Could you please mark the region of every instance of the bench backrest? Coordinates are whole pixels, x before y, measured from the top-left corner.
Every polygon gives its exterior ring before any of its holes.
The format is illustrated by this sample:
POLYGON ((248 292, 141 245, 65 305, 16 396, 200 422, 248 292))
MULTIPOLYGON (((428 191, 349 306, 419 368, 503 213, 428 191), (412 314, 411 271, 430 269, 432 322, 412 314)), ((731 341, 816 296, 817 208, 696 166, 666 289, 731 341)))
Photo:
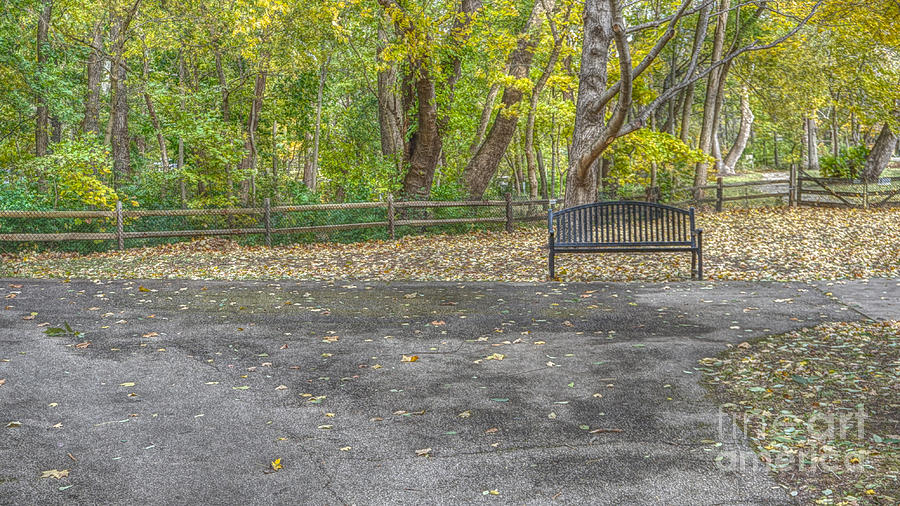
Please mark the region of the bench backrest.
POLYGON ((624 201, 590 203, 554 212, 550 211, 548 218, 549 232, 554 235, 554 245, 559 246, 590 246, 603 247, 607 246, 656 245, 662 246, 673 245, 693 245, 693 236, 692 232, 695 228, 694 209, 685 210, 670 206, 655 203, 624 201))

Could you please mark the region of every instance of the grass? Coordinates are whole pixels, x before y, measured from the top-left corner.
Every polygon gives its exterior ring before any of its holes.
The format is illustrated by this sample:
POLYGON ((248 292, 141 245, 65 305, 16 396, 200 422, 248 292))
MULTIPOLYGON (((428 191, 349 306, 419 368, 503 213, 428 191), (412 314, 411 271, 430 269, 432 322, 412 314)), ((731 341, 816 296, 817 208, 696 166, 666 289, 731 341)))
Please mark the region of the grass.
POLYGON ((785 334, 767 337, 753 343, 743 343, 720 356, 701 360, 707 385, 712 395, 746 433, 761 461, 773 471, 776 479, 805 504, 895 504, 900 500, 900 382, 900 322, 836 322, 785 334))

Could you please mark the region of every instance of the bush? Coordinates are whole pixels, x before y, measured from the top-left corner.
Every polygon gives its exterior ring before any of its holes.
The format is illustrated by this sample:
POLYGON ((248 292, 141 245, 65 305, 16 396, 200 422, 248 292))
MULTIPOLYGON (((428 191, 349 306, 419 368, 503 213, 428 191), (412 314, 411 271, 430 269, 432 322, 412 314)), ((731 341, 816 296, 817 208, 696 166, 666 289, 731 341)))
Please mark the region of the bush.
POLYGON ((827 155, 820 157, 820 172, 822 176, 827 177, 854 179, 858 178, 865 165, 870 150, 865 146, 852 146, 852 147, 840 149, 838 157, 827 155))

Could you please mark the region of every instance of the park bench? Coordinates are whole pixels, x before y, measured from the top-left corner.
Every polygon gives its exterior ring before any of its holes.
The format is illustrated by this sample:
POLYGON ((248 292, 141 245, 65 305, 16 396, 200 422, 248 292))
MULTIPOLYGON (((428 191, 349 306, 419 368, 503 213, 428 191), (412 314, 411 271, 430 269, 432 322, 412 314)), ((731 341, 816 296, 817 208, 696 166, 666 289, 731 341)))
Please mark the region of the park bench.
POLYGON ((587 204, 556 211, 550 210, 548 215, 549 235, 549 273, 551 279, 555 279, 555 255, 559 253, 616 253, 649 252, 690 252, 692 256, 691 275, 697 279, 703 278, 702 241, 702 229, 695 227, 694 207, 687 210, 655 203, 624 201, 613 201, 587 204))

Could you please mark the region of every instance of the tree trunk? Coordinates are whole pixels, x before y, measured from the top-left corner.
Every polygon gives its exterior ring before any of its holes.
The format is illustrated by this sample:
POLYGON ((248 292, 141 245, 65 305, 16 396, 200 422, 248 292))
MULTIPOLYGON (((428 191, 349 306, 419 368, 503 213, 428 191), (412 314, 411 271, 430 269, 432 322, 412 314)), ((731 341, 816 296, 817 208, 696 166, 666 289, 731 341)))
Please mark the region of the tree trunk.
POLYGON ((101 22, 98 22, 94 25, 91 44, 92 46, 86 68, 87 72, 87 92, 85 98, 85 111, 81 126, 82 133, 89 134, 99 134, 99 121, 101 84, 104 58, 102 53, 103 39, 103 26, 101 22))
POLYGON ((43 0, 41 12, 39 16, 37 28, 36 47, 37 71, 40 77, 38 80, 35 137, 35 156, 43 156, 47 154, 49 142, 49 109, 46 102, 44 90, 44 78, 43 73, 46 69, 49 45, 48 34, 52 11, 52 0, 43 0))
POLYGON ((540 146, 536 146, 535 152, 539 175, 540 175, 540 188, 542 199, 546 200, 550 198, 547 177, 547 172, 540 146))
POLYGON ((817 111, 814 110, 808 118, 808 147, 809 171, 818 171, 820 167, 818 151, 817 116, 817 111))
MULTIPOLYGON (((694 68, 700 57, 700 53, 706 36, 710 13, 712 9, 712 3, 705 3, 702 7, 700 11, 695 29, 691 57, 691 63, 688 68, 694 68)), ((681 112, 681 117, 680 136, 683 143, 689 146, 693 147, 690 135, 690 119, 693 108, 695 86, 692 82, 684 91, 683 108, 681 112)), ((686 76, 689 78, 693 76, 686 76)))
MULTIPOLYGON (((707 81, 703 121, 701 125, 699 148, 704 153, 711 154, 715 132, 716 109, 720 90, 720 79, 724 79, 723 68, 719 67, 711 72, 707 81)), ((719 12, 714 37, 711 59, 711 63, 715 63, 722 59, 725 33, 727 26, 728 8, 731 0, 719 0, 719 12)), ((695 171, 694 186, 699 187, 707 184, 709 162, 701 162, 696 165, 695 171)), ((699 200, 704 192, 698 189, 695 193, 695 198, 699 200)))
MULTIPOLYGON (((607 69, 610 46, 613 40, 612 20, 613 16, 609 3, 601 0, 586 1, 583 15, 584 25, 584 38, 581 59, 580 80, 576 102, 576 111, 572 145, 570 151, 570 165, 588 151, 593 140, 600 137, 604 129, 605 108, 600 109, 591 106, 598 102, 607 85, 607 69)), ((566 207, 597 201, 597 188, 600 163, 598 158, 591 165, 584 178, 579 178, 577 169, 570 168, 567 175, 565 201, 566 207)))
MULTIPOLYGON (((443 147, 442 132, 449 120, 449 112, 441 113, 438 108, 435 86, 436 81, 430 74, 431 63, 426 56, 412 58, 402 80, 401 98, 402 102, 401 118, 407 118, 412 107, 416 105, 416 128, 404 128, 401 132, 404 137, 404 164, 408 167, 402 183, 402 194, 413 199, 427 199, 430 195, 435 173, 439 163, 443 147), (415 131, 406 142, 405 135, 409 129, 415 131)), ((476 11, 482 7, 482 0, 460 0, 458 11, 450 31, 445 37, 448 46, 459 50, 469 35, 469 27, 476 11)), ((451 69, 446 81, 440 80, 444 85, 440 95, 447 100, 442 102, 449 111, 453 100, 454 88, 461 74, 460 52, 451 51, 449 57, 440 63, 442 68, 451 69)), ((414 39, 420 34, 412 21, 405 19, 404 10, 391 0, 378 0, 381 5, 394 21, 396 33, 406 39, 409 34, 414 39)))
POLYGON ((873 182, 877 180, 890 161, 900 139, 900 135, 891 128, 888 122, 885 122, 877 139, 867 159, 862 176, 866 181, 873 182))
POLYGON ((691 83, 686 89, 684 93, 684 99, 682 105, 680 129, 680 138, 683 143, 688 146, 693 147, 690 136, 690 119, 693 107, 694 93, 695 86, 691 83))
POLYGON ((778 134, 773 132, 773 161, 775 170, 780 170, 780 163, 778 147, 778 134))
MULTIPOLYGON (((315 193, 317 189, 318 159, 319 154, 321 130, 321 122, 323 98, 324 88, 327 76, 327 70, 331 57, 330 55, 321 65, 319 79, 317 94, 316 111, 316 119, 312 154, 310 163, 304 169, 304 183, 311 192, 315 193)), ((384 130, 381 134, 384 135, 384 130)), ((384 141, 384 136, 381 140, 384 141)))
POLYGON ((144 99, 150 120, 155 132, 160 152, 160 159, 163 169, 169 171, 169 160, 166 143, 151 97, 147 88, 147 84, 149 80, 149 54, 145 45, 143 53, 143 77, 142 90, 144 99))
POLYGON ((245 172, 244 178, 241 182, 241 193, 240 197, 243 205, 249 204, 250 190, 250 178, 252 174, 246 174, 256 168, 257 150, 255 135, 258 125, 266 84, 267 72, 261 69, 256 78, 254 88, 254 93, 249 116, 247 129, 248 135, 245 145, 245 149, 246 153, 240 164, 240 169, 245 172))
MULTIPOLYGON (((505 88, 501 100, 501 107, 483 143, 467 165, 463 173, 464 183, 470 196, 477 199, 482 197, 490 181, 496 173, 500 162, 515 132, 519 117, 515 109, 523 97, 522 90, 514 85, 505 88)), ((535 48, 540 40, 541 28, 545 8, 549 10, 554 7, 554 0, 535 1, 529 20, 522 31, 517 45, 508 58, 508 75, 516 80, 527 78, 534 54, 535 48)), ((529 176, 534 174, 533 158, 528 168, 529 176)), ((534 90, 539 94, 540 90, 534 90)), ((536 186, 536 175, 534 181, 536 186)))
MULTIPOLYGON (((540 76, 532 89, 526 126, 525 139, 525 153, 529 176, 532 186, 530 195, 531 199, 536 199, 538 195, 535 161, 536 153, 534 142, 534 131, 537 107, 540 95, 555 67, 560 51, 563 38, 558 34, 552 17, 549 21, 554 41, 548 60, 540 76)), ((539 163, 542 187, 546 196, 546 176, 543 170, 543 166, 539 163)), ((540 162, 538 153, 538 163, 540 162)))
POLYGON ((481 146, 483 139, 491 118, 493 110, 493 106, 500 89, 500 83, 493 83, 488 92, 482 111, 477 131, 469 150, 471 155, 475 155, 481 146))
POLYGON ((379 43, 378 50, 378 64, 384 68, 378 71, 377 82, 378 115, 382 156, 393 161, 399 174, 402 170, 402 164, 407 155, 404 151, 404 136, 406 131, 405 126, 404 109, 400 95, 397 66, 392 62, 385 62, 381 56, 386 46, 388 37, 385 30, 379 25, 378 32, 379 43))
POLYGON ((112 148, 114 181, 119 175, 130 175, 132 170, 130 158, 130 139, 128 129, 128 117, 129 107, 128 102, 127 73, 124 54, 124 47, 128 28, 140 4, 140 0, 136 0, 134 4, 124 16, 112 14, 112 31, 110 39, 113 41, 112 50, 113 57, 109 74, 111 94, 110 103, 109 131, 110 143, 112 148))
POLYGON ((836 106, 832 106, 831 125, 831 141, 832 155, 836 160, 839 156, 839 129, 837 115, 837 111, 836 106))
POLYGON ((410 138, 409 145, 409 167, 403 181, 402 191, 404 195, 415 200, 427 199, 430 193, 436 168, 442 151, 442 140, 438 125, 438 115, 435 89, 435 85, 427 70, 423 68, 419 70, 420 76, 415 82, 415 94, 418 101, 417 119, 418 129, 410 138))
POLYGON ((809 122, 807 116, 802 116, 802 134, 800 146, 801 152, 801 167, 805 170, 809 171, 809 122))
POLYGON ((126 80, 127 73, 122 52, 118 52, 115 56, 110 73, 111 98, 110 113, 110 139, 112 150, 114 171, 116 175, 131 175, 130 148, 130 141, 128 127, 128 92, 126 80))
POLYGON ((734 175, 736 165, 743 153, 745 149, 750 136, 752 124, 754 120, 754 116, 750 108, 748 90, 745 86, 742 90, 740 103, 741 111, 740 125, 738 133, 734 143, 723 163, 723 175, 734 175))

